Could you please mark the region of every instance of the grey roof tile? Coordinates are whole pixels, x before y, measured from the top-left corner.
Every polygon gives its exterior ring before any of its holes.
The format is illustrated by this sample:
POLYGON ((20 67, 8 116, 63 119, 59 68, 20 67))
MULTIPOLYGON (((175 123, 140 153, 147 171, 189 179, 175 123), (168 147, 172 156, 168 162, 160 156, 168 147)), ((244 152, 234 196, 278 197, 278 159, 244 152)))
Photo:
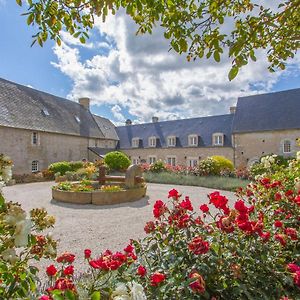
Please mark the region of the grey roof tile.
POLYGON ((137 137, 141 139, 140 147, 144 148, 148 148, 148 138, 155 135, 159 140, 157 147, 167 147, 167 137, 172 135, 177 137, 177 147, 184 147, 188 146, 188 135, 193 134, 197 134, 199 137, 199 146, 202 147, 212 146, 212 137, 213 133, 220 132, 224 133, 224 146, 231 147, 231 130, 233 117, 232 113, 227 115, 213 116, 169 121, 132 125, 116 127, 116 130, 120 140, 117 148, 124 149, 131 148, 131 139, 137 137))
POLYGON ((86 137, 103 138, 104 136, 93 117, 91 113, 78 103, 68 100, 43 92, 27 87, 2 79, 0 79, 0 126, 4 126, 41 131, 60 133, 86 137), (79 123, 76 119, 76 116, 80 121, 79 123), (42 111, 46 109, 47 111, 42 111))
POLYGON ((238 98, 237 107, 233 123, 233 132, 235 133, 264 131, 275 130, 296 129, 300 129, 300 88, 290 90, 271 93, 238 98))
POLYGON ((94 118, 98 126, 103 134, 104 134, 105 138, 115 140, 119 140, 117 133, 115 129, 115 125, 109 120, 103 117, 97 116, 98 115, 93 115, 94 118))

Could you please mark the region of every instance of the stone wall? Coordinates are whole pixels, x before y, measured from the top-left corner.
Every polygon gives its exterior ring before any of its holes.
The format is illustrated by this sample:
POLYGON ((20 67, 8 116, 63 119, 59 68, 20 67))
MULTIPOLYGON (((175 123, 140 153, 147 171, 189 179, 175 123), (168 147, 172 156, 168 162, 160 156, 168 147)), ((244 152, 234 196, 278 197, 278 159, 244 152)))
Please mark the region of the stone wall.
POLYGON ((279 155, 288 156, 295 156, 296 152, 300 150, 300 148, 297 146, 296 139, 300 137, 300 130, 280 130, 276 131, 269 131, 248 133, 234 134, 233 137, 233 144, 235 144, 235 166, 247 165, 252 163, 260 158, 261 156, 266 155, 271 153, 279 155), (291 144, 291 153, 287 154, 283 153, 283 146, 284 140, 290 140, 291 144))
POLYGON ((0 153, 4 153, 9 156, 10 156, 14 163, 13 173, 18 174, 31 173, 32 161, 38 161, 39 171, 47 168, 49 164, 53 162, 67 160, 67 161, 76 160, 81 160, 84 158, 88 159, 88 138, 81 137, 61 134, 33 131, 38 133, 38 144, 36 145, 32 144, 32 130, 28 130, 3 127, 0 126, 0 153))
POLYGON ((145 160, 149 164, 149 156, 155 156, 157 160, 161 160, 166 161, 168 156, 174 156, 176 159, 176 164, 181 165, 186 165, 188 159, 203 159, 209 156, 216 155, 221 155, 233 161, 233 149, 230 147, 207 147, 203 148, 199 147, 171 148, 150 148, 136 149, 132 149, 120 150, 130 156, 131 160, 134 158, 138 158, 141 162, 141 160, 145 160))

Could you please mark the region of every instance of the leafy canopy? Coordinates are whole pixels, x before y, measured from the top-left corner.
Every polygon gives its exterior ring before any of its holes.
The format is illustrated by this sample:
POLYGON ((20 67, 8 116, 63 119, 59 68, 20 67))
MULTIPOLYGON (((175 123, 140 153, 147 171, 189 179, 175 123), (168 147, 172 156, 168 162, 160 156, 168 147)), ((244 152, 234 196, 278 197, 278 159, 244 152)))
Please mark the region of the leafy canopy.
POLYGON ((232 67, 229 73, 230 81, 237 75, 240 68, 251 60, 256 61, 256 50, 265 49, 269 64, 269 69, 272 73, 277 69, 284 69, 287 59, 293 58, 300 44, 300 0, 272 1, 273 6, 276 2, 280 4, 274 9, 255 3, 270 2, 264 1, 238 0, 15 0, 20 5, 28 3, 27 20, 27 24, 37 26, 37 32, 33 37, 33 45, 36 41, 41 47, 50 37, 60 46, 61 42, 60 34, 64 29, 84 44, 88 38, 88 32, 94 27, 95 17, 102 17, 104 22, 109 13, 115 14, 117 10, 124 8, 126 12, 138 25, 138 34, 151 33, 155 26, 160 24, 164 29, 164 37, 170 41, 170 47, 179 54, 186 53, 188 61, 204 57, 208 58, 213 57, 215 61, 219 62, 222 55, 228 54, 232 62, 232 67))

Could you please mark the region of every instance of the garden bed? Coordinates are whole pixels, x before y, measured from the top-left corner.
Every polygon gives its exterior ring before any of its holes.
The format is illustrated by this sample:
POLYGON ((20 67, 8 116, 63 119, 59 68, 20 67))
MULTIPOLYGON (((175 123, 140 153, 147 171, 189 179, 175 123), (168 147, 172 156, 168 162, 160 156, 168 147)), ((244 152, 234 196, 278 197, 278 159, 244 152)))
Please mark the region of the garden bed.
POLYGON ((245 187, 251 182, 243 179, 228 177, 220 176, 203 176, 185 175, 167 172, 154 173, 152 172, 144 172, 143 176, 146 182, 152 183, 171 184, 191 186, 197 186, 216 189, 223 190, 234 191, 240 187, 245 187))
POLYGON ((147 186, 140 186, 142 187, 137 187, 129 189, 125 189, 116 191, 102 191, 97 189, 90 191, 65 191, 54 188, 52 190, 52 198, 57 201, 62 202, 78 204, 85 204, 106 205, 110 205, 128 202, 136 201, 144 197, 146 194, 147 186))

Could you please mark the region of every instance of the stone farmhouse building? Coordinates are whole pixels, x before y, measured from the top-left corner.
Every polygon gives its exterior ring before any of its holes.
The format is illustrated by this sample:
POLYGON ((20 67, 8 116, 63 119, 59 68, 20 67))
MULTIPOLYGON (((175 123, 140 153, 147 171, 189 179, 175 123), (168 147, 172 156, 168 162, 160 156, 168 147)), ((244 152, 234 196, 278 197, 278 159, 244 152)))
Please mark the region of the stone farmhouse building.
POLYGON ((92 161, 115 149, 122 151, 128 155, 134 164, 143 162, 152 163, 160 159, 172 165, 180 165, 195 166, 200 160, 213 155, 222 155, 233 161, 236 166, 246 166, 256 161, 263 155, 272 153, 288 156, 294 156, 296 152, 300 150, 296 140, 300 137, 300 89, 238 98, 237 107, 230 107, 230 114, 169 121, 159 121, 157 117, 153 117, 151 123, 133 124, 129 119, 124 126, 115 127, 111 121, 105 118, 90 113, 90 101, 87 97, 79 99, 78 103, 58 97, 2 79, 0 79, 0 152, 8 155, 14 160, 14 174, 20 174, 40 171, 48 167, 50 163, 66 160, 88 160, 92 161))

